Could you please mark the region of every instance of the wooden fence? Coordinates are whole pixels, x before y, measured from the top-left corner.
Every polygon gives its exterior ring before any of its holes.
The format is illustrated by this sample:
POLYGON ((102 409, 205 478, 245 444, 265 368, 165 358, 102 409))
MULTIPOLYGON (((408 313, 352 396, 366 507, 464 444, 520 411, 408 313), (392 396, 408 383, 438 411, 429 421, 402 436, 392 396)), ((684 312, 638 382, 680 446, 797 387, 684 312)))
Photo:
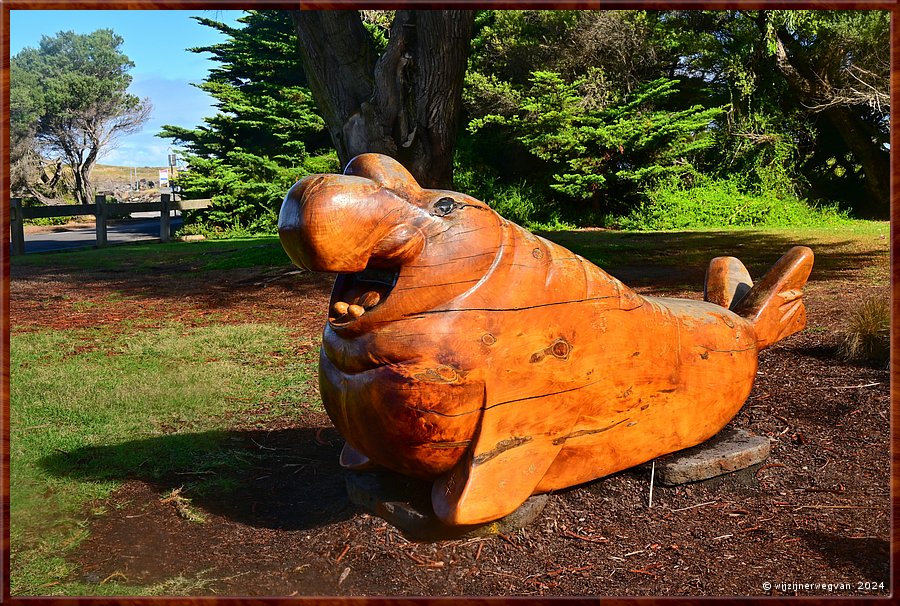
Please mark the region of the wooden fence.
POLYGON ((206 208, 211 204, 211 199, 182 200, 172 201, 170 194, 161 194, 159 202, 123 203, 108 203, 104 195, 95 196, 95 205, 66 205, 23 208, 20 198, 10 198, 10 225, 11 249, 12 255, 20 255, 25 253, 24 226, 24 219, 78 216, 93 215, 96 219, 96 246, 101 247, 107 245, 107 219, 130 215, 131 213, 160 211, 160 241, 167 242, 170 238, 170 219, 172 210, 190 210, 206 208))

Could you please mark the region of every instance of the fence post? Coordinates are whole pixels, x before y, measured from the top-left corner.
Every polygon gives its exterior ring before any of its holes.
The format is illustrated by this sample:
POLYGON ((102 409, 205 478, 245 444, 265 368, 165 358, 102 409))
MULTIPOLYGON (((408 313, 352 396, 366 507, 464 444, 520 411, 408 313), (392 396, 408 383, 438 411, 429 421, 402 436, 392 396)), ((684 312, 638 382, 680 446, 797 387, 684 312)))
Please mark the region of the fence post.
POLYGON ((24 219, 22 211, 22 201, 18 198, 10 198, 10 223, 11 255, 23 255, 25 251, 24 232, 24 219))
POLYGON ((168 242, 170 238, 170 194, 161 194, 161 200, 162 208, 160 218, 160 242, 168 242))
POLYGON ((95 202, 96 232, 96 247, 103 247, 107 245, 107 217, 108 215, 105 195, 95 195, 95 202))

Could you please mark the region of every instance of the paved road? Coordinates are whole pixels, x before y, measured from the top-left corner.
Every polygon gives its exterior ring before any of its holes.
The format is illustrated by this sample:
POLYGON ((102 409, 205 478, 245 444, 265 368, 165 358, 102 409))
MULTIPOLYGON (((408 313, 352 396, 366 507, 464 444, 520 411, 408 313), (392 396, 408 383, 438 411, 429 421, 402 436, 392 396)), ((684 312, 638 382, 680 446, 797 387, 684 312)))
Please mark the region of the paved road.
MULTIPOLYGON (((25 234, 25 253, 45 252, 94 247, 96 243, 96 229, 92 226, 81 228, 69 228, 58 231, 25 234)), ((158 218, 141 218, 126 220, 117 220, 108 224, 107 229, 107 239, 110 244, 124 243, 158 239, 160 223, 158 218)), ((171 232, 177 230, 182 224, 181 216, 171 218, 171 232)))

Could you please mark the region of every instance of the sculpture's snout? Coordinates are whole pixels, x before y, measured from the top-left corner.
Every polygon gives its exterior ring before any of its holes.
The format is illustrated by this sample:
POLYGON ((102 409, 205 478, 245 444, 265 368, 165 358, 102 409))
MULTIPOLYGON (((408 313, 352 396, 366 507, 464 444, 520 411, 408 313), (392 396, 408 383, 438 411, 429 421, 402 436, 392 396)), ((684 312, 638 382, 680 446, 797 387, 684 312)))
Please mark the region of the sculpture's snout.
POLYGON ((307 262, 311 257, 301 244, 304 238, 302 231, 303 229, 302 210, 307 198, 306 194, 328 177, 324 175, 309 175, 294 185, 287 194, 280 208, 278 225, 280 239, 283 247, 294 264, 304 268, 311 269, 307 262))
POLYGON ((340 175, 310 175, 293 186, 283 202, 279 216, 279 235, 284 249, 295 264, 316 271, 347 273, 363 272, 371 263, 377 267, 396 266, 421 251, 424 239, 415 225, 415 208, 399 197, 371 180, 363 177, 340 175))

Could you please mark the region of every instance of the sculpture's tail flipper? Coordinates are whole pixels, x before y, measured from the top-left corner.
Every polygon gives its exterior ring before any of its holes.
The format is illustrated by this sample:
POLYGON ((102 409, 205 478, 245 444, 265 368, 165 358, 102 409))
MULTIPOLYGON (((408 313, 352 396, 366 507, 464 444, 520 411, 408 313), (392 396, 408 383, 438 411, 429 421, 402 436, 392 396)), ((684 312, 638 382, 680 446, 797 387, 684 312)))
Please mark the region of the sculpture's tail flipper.
MULTIPOLYGON (((813 265, 813 253, 808 247, 798 246, 789 250, 769 271, 765 276, 742 297, 731 299, 728 305, 733 312, 749 320, 756 330, 758 349, 763 349, 786 337, 803 329, 806 323, 806 315, 802 289, 806 283, 813 265)), ((738 290, 750 280, 748 275, 746 279, 732 279, 729 283, 736 283, 738 290)), ((730 275, 738 276, 739 272, 732 270, 732 272, 723 272, 726 278, 730 275)), ((717 292, 725 292, 721 287, 717 286, 717 292)))

